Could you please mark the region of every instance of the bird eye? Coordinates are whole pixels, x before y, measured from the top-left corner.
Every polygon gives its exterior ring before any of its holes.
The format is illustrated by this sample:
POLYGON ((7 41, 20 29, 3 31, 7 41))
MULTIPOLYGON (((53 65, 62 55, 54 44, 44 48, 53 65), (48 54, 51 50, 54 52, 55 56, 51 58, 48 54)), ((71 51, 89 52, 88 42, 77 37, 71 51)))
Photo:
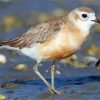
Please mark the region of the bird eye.
POLYGON ((84 18, 87 18, 88 17, 87 14, 82 14, 83 19, 84 18))

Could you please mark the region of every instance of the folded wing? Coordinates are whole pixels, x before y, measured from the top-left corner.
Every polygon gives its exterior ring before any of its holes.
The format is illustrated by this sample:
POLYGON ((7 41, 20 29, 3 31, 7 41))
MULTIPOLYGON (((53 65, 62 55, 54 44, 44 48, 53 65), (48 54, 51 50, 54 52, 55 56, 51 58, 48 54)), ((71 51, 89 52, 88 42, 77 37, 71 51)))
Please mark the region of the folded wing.
POLYGON ((56 35, 56 34, 60 29, 65 20, 64 21, 64 17, 59 17, 61 18, 57 18, 55 19, 50 21, 44 22, 34 27, 32 27, 25 33, 21 36, 14 39, 13 39, 6 41, 0 41, 0 45, 8 45, 12 47, 19 47, 17 48, 30 47, 32 44, 37 43, 42 43, 46 41, 50 38, 56 35))

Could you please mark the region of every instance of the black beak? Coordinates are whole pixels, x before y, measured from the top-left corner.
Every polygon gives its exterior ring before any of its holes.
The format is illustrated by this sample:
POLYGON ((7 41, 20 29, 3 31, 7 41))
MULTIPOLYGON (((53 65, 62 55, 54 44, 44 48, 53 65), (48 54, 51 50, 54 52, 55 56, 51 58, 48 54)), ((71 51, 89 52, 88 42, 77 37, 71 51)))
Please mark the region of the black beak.
POLYGON ((96 20, 91 20, 93 21, 100 24, 100 19, 96 18, 96 20))

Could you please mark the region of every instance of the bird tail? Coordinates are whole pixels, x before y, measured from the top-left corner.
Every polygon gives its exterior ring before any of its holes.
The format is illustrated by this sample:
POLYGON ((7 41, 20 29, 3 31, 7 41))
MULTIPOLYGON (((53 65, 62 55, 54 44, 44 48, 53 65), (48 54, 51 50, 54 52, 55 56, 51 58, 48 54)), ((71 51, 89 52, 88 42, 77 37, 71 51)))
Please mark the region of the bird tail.
POLYGON ((4 49, 2 48, 12 50, 18 50, 19 48, 18 47, 14 47, 13 44, 14 42, 15 44, 14 40, 10 40, 8 41, 0 41, 0 49, 4 49))
POLYGON ((0 46, 6 45, 6 41, 0 41, 0 46))

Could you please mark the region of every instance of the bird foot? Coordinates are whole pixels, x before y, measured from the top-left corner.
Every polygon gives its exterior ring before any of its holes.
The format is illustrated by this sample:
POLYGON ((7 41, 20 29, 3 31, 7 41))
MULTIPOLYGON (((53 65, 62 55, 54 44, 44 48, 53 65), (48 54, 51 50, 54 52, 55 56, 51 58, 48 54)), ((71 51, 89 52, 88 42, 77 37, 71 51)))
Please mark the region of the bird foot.
POLYGON ((59 94, 60 95, 64 93, 61 91, 56 90, 56 89, 51 86, 50 85, 49 90, 51 93, 52 94, 59 94))

